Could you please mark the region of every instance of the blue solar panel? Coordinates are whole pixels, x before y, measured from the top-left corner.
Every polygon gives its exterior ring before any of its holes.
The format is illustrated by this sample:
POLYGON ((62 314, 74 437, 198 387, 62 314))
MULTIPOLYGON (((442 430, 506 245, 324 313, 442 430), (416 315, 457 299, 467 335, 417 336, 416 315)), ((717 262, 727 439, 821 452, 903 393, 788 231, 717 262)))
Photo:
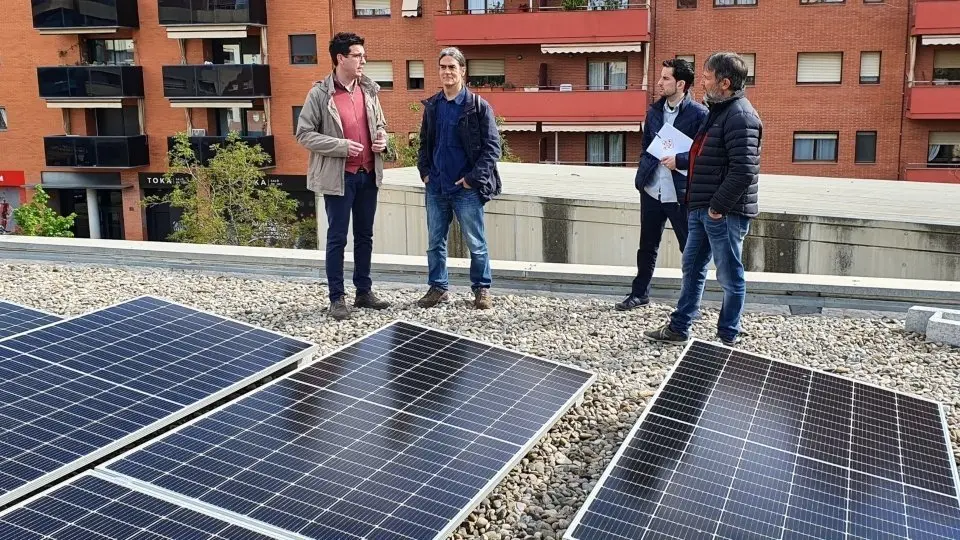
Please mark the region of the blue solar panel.
POLYGON ((267 540, 271 537, 237 525, 120 485, 104 478, 86 473, 54 489, 0 514, 0 538, 14 540, 267 540))
POLYGON ((314 351, 313 345, 153 298, 142 298, 77 318, 67 320, 0 342, 0 444, 0 505, 6 504, 62 476, 112 452, 314 351), (163 339, 143 328, 152 323, 163 339), (66 349, 74 353, 64 357, 66 349), (236 333, 228 340, 230 330, 236 333))
POLYGON ((0 339, 5 338, 43 326, 62 319, 58 316, 9 302, 5 301, 0 301, 0 339))
POLYGON ((106 465, 107 471, 127 476, 151 488, 166 490, 308 538, 360 539, 445 538, 594 380, 592 374, 409 324, 395 323, 341 350, 106 465))
POLYGON ((640 418, 564 536, 573 540, 736 539, 777 539, 792 540, 863 539, 960 540, 960 503, 957 474, 939 404, 695 339, 683 355, 645 413, 640 418))

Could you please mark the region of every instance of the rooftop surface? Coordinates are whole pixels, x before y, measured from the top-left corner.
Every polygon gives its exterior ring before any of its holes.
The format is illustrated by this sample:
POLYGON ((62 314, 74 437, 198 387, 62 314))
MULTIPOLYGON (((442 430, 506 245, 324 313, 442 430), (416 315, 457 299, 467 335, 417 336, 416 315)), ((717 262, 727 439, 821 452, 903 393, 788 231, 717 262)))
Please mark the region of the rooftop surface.
MULTIPOLYGON (((960 226, 960 184, 947 184, 760 174, 760 207, 762 212, 918 223, 937 225, 960 226)), ((639 203, 639 195, 634 186, 635 168, 513 163, 500 163, 498 167, 503 181, 503 194, 512 195, 597 201, 639 203)), ((416 168, 386 169, 384 182, 388 185, 407 186, 423 186, 416 168)))
MULTIPOLYGON (((682 351, 680 347, 650 343, 639 338, 641 331, 663 322, 673 306, 659 303, 630 313, 615 312, 609 299, 494 292, 495 309, 481 313, 466 307, 467 287, 455 288, 452 303, 426 311, 414 305, 426 286, 377 287, 378 293, 395 305, 382 312, 363 311, 351 321, 336 322, 326 317, 326 288, 321 281, 298 279, 255 279, 172 270, 124 269, 119 267, 34 264, 5 264, 0 282, 0 298, 63 315, 76 315, 147 293, 317 342, 321 356, 398 318, 595 371, 599 375, 580 406, 574 407, 507 477, 459 529, 454 538, 559 538, 682 351)), ((936 400, 945 405, 955 456, 960 456, 960 350, 925 343, 921 337, 903 332, 903 321, 880 317, 785 316, 767 313, 747 313, 744 318, 745 337, 741 349, 936 400)), ((694 329, 695 337, 712 339, 717 312, 709 308, 694 329)))

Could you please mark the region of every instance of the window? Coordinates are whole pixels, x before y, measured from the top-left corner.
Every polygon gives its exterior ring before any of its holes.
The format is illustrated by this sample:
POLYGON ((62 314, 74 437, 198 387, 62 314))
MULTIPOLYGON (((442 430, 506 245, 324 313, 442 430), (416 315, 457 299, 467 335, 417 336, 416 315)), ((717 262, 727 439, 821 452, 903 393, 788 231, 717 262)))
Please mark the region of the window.
POLYGON ((7 118, 7 114, 5 108, 0 107, 0 131, 6 131, 8 128, 7 118))
POLYGON ((960 50, 937 50, 934 57, 933 80, 935 84, 960 84, 960 50))
POLYGON ((757 0, 714 0, 714 6, 717 7, 742 6, 753 6, 757 5, 757 0))
POLYGON ((842 68, 843 52, 818 52, 816 53, 798 53, 797 84, 839 84, 842 79, 842 68))
POLYGON ((794 133, 793 162, 837 162, 837 151, 838 133, 834 132, 832 133, 794 133))
POLYGON ((504 60, 492 60, 485 59, 481 60, 467 60, 467 81, 469 85, 473 87, 494 86, 502 86, 505 82, 505 69, 504 60))
POLYGON ((879 84, 880 80, 881 52, 877 51, 875 52, 862 52, 860 62, 860 84, 879 84))
POLYGON ((800 4, 827 4, 832 3, 837 4, 841 4, 845 2, 845 0, 800 0, 800 4))
POLYGON ((135 105, 126 105, 121 108, 100 108, 94 109, 94 113, 96 121, 96 132, 97 136, 136 136, 141 134, 139 115, 139 108, 135 105))
POLYGON ((289 35, 290 51, 290 64, 318 64, 316 34, 307 34, 305 35, 289 35))
POLYGON ((238 39, 216 39, 212 40, 213 64, 227 64, 231 65, 240 64, 260 64, 262 60, 259 37, 249 37, 238 39))
POLYGON ((696 65, 695 55, 678 55, 674 58, 684 60, 690 63, 695 69, 696 65))
POLYGON ((697 0, 677 0, 677 9, 697 9, 697 0))
POLYGON ((610 166, 621 166, 625 165, 625 134, 621 133, 588 133, 586 141, 587 146, 586 153, 586 160, 588 164, 610 166))
POLYGON ((928 164, 935 167, 960 167, 960 132, 931 132, 929 135, 928 158, 928 164))
POLYGON ((467 0, 466 10, 470 14, 502 13, 504 10, 504 0, 467 0))
POLYGON ((302 106, 293 106, 292 110, 293 126, 293 134, 296 135, 300 114, 301 114, 302 106))
POLYGON ((393 89, 393 70, 391 61, 368 61, 363 68, 365 75, 380 85, 381 89, 393 89))
POLYGON ((743 59, 746 65, 747 69, 747 74, 746 85, 755 85, 755 65, 756 57, 755 53, 740 53, 741 58, 743 59))
POLYGON ((424 89, 424 65, 423 61, 415 60, 413 61, 407 61, 407 68, 408 78, 407 85, 408 89, 424 89))
POLYGON ((622 90, 627 88, 627 60, 618 60, 616 61, 588 61, 588 88, 591 90, 622 90))
POLYGON ((265 112, 260 109, 252 109, 231 108, 227 109, 216 109, 216 113, 218 136, 227 136, 231 132, 236 131, 242 136, 256 137, 265 135, 265 112))
POLYGON ((134 44, 132 39, 92 39, 87 41, 87 63, 94 65, 134 65, 134 44))
POLYGON ((390 0, 354 0, 354 17, 389 17, 391 14, 390 0))
POLYGON ((855 152, 855 163, 876 163, 876 153, 877 131, 858 131, 856 135, 855 152))

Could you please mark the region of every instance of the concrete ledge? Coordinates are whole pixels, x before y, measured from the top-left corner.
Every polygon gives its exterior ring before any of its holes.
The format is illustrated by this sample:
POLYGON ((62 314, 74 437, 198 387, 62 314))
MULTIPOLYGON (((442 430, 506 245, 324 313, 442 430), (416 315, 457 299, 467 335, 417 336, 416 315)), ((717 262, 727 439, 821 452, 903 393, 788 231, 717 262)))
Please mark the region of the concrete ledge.
MULTIPOLYGON (((272 276, 324 279, 324 253, 320 251, 147 242, 3 236, 0 240, 0 257, 7 261, 96 264, 178 269, 272 276)), ((823 308, 865 309, 903 312, 919 304, 944 308, 960 308, 960 283, 944 281, 747 272, 748 302, 791 306, 796 313, 816 311, 823 308)), ((494 272, 494 286, 498 288, 568 293, 624 295, 628 292, 636 268, 619 266, 503 261, 492 261, 494 272)), ((421 284, 426 282, 426 256, 373 254, 373 271, 377 280, 421 284)), ((679 295, 681 276, 680 269, 658 268, 654 276, 652 294, 656 299, 673 300, 679 295)), ((449 259, 449 268, 454 286, 468 284, 469 259, 449 259)), ((723 297, 712 272, 708 276, 706 300, 718 300, 723 297)), ((347 252, 347 267, 352 266, 352 255, 347 252)))
POLYGON ((948 309, 940 309, 924 306, 912 306, 908 312, 905 327, 907 331, 926 335, 927 342, 945 343, 954 346, 960 347, 960 310, 948 309))

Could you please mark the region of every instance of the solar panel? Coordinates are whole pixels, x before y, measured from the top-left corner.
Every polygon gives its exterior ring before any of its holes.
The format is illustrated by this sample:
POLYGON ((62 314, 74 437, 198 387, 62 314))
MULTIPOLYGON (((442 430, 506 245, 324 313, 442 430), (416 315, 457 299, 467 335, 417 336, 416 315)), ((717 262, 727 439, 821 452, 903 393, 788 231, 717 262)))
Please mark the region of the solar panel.
POLYGON ((270 537, 226 521, 126 487, 92 473, 85 473, 66 484, 50 490, 0 514, 0 538, 22 540, 76 539, 105 540, 268 540, 270 537))
POLYGON ((61 319, 60 317, 55 315, 7 301, 0 301, 0 339, 8 337, 43 326, 61 319))
POLYGON ((445 538, 583 393, 595 376, 591 373, 399 321, 390 325, 227 406, 183 426, 143 448, 128 453, 104 465, 103 470, 132 478, 143 486, 192 499, 291 533, 311 538, 360 539, 445 538))
POLYGON ((580 540, 724 538, 728 539, 855 539, 876 540, 899 538, 941 540, 960 538, 960 504, 957 472, 950 448, 943 412, 937 403, 694 339, 644 412, 568 529, 564 538, 580 540))
POLYGON ((55 324, 0 342, 0 413, 0 507, 68 473, 105 456, 313 352, 317 346, 161 300, 145 297, 55 324))

